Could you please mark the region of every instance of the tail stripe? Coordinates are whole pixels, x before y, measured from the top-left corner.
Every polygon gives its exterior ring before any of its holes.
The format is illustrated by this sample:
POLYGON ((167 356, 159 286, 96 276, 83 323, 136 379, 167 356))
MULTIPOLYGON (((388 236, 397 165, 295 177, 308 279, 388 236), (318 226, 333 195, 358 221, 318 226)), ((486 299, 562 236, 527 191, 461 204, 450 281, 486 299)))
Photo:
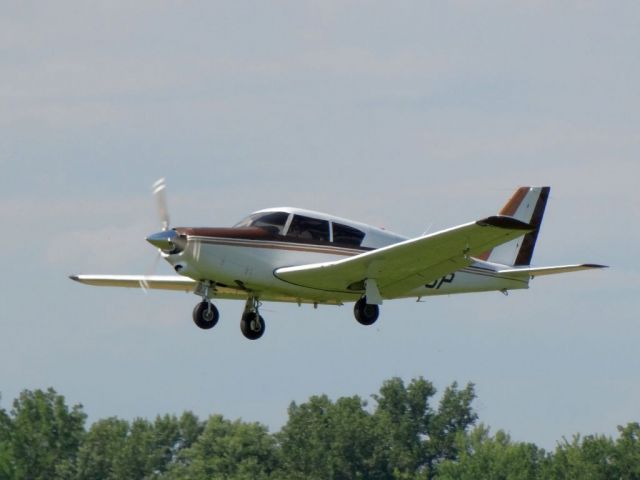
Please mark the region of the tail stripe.
POLYGON ((517 190, 499 212, 500 215, 510 216, 514 216, 523 201, 530 189, 529 187, 521 187, 517 189, 517 190))
POLYGON ((523 241, 514 264, 515 266, 530 265, 534 250, 535 245, 539 232, 550 191, 550 187, 544 187, 542 189, 533 213, 530 223, 536 229, 524 236, 523 241))

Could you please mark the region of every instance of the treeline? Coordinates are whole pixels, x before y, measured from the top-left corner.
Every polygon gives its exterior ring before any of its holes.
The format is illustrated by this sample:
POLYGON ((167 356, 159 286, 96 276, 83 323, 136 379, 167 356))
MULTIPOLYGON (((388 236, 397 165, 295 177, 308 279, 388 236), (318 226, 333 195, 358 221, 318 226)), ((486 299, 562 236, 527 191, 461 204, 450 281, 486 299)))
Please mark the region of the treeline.
POLYGON ((436 391, 432 383, 422 378, 413 379, 407 386, 399 377, 384 382, 370 406, 358 396, 340 398, 334 402, 324 395, 311 397, 306 403, 289 405, 287 422, 279 432, 272 434, 262 424, 228 420, 216 414, 203 421, 192 413, 158 416, 154 420, 136 419, 131 422, 114 417, 100 420, 86 428, 86 415, 80 405, 69 407, 63 397, 52 390, 23 391, 10 410, 0 409, 0 479, 136 480, 145 479, 225 479, 230 480, 281 479, 286 480, 373 479, 640 479, 640 425, 634 422, 620 428, 617 440, 603 435, 578 436, 559 442, 554 452, 547 452, 533 444, 514 441, 502 431, 492 434, 480 423, 471 405, 475 397, 474 385, 469 384, 461 388, 455 383, 446 388, 436 406, 432 405, 436 391))

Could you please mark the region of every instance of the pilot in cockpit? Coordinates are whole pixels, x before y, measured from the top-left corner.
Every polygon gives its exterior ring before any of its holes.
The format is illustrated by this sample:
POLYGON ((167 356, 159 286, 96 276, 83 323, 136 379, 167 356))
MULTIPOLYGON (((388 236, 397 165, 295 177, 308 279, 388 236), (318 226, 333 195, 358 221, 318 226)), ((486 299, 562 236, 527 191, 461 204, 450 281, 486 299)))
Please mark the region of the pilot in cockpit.
POLYGON ((302 221, 296 221, 295 217, 294 220, 291 224, 287 236, 290 236, 303 239, 312 239, 313 237, 306 224, 302 221))

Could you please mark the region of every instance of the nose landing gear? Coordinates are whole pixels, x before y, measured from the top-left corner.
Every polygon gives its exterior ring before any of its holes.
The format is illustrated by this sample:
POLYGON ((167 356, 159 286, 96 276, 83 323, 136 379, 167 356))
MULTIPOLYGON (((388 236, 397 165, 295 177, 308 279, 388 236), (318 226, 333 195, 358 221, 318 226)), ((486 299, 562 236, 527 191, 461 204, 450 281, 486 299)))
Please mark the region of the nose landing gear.
POLYGON ((200 302, 196 305, 193 311, 193 321, 200 329, 211 329, 216 325, 219 319, 219 310, 208 300, 200 302))
POLYGON ((195 306, 192 317, 195 324, 202 329, 211 329, 216 325, 219 319, 219 314, 218 310, 209 298, 209 292, 212 287, 210 282, 206 282, 201 285, 201 290, 196 292, 202 297, 202 301, 195 306))

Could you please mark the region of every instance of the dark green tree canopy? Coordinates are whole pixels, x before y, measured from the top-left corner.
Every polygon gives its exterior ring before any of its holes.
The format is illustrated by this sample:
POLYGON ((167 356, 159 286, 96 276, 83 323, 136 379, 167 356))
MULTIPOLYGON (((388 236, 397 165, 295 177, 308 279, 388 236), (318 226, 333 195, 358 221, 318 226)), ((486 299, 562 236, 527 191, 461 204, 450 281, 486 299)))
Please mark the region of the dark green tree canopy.
POLYGON ((85 434, 84 425, 86 418, 81 405, 76 405, 69 409, 63 397, 50 388, 47 390, 23 391, 13 403, 10 418, 3 411, 2 420, 5 438, 0 440, 0 444, 9 445, 3 448, 5 458, 9 459, 9 465, 0 469, 10 472, 10 478, 35 480, 44 479, 64 478, 69 476, 85 434))
POLYGON ((305 403, 289 405, 287 422, 278 433, 271 434, 263 424, 227 420, 219 415, 213 415, 203 422, 192 413, 158 416, 152 421, 139 418, 129 421, 113 417, 96 421, 86 430, 86 418, 81 405, 67 406, 64 398, 52 389, 21 392, 9 412, 0 406, 0 480, 141 480, 254 480, 332 480, 503 479, 508 480, 569 479, 607 479, 640 480, 640 424, 634 422, 620 427, 617 439, 602 435, 574 436, 559 442, 554 452, 547 452, 531 443, 513 441, 507 433, 498 430, 493 436, 484 424, 476 425, 478 418, 472 406, 476 394, 473 383, 461 388, 455 382, 446 387, 436 403, 436 387, 420 376, 406 384, 398 377, 385 381, 369 403, 357 396, 339 398, 334 401, 324 395, 311 396, 305 403))

